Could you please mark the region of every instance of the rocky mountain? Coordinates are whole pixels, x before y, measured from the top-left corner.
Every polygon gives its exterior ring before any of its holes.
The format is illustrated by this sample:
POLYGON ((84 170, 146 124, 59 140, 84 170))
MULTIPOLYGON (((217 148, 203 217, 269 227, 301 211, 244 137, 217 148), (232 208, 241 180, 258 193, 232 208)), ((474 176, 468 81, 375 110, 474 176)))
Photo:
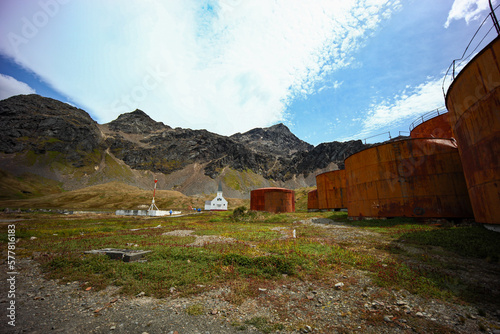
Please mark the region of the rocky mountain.
POLYGON ((85 111, 53 99, 46 98, 36 95, 19 95, 0 102, 0 152, 11 154, 26 152, 32 152, 36 155, 41 155, 51 151, 63 153, 67 161, 74 167, 81 167, 85 165, 87 155, 102 148, 102 137, 97 124, 85 111))
POLYGON ((256 128, 242 134, 238 133, 231 136, 229 138, 250 148, 256 152, 268 152, 281 157, 287 157, 302 151, 306 152, 310 150, 314 147, 296 137, 286 126, 280 123, 267 128, 256 128))
POLYGON ((283 186, 292 188, 315 185, 315 174, 336 168, 343 163, 344 158, 364 148, 362 141, 324 143, 315 147, 299 139, 283 123, 266 128, 259 128, 227 137, 204 130, 173 128, 150 118, 145 112, 138 110, 121 115, 115 120, 106 124, 97 124, 85 111, 56 100, 35 95, 19 95, 0 101, 0 170, 17 175, 27 173, 63 183, 64 189, 77 189, 81 187, 113 181, 118 181, 144 188, 150 187, 152 178, 157 178, 164 189, 177 190, 189 195, 215 192, 219 179, 223 182, 224 192, 233 197, 248 197, 250 190, 265 186, 283 186))
POLYGON ((130 113, 122 114, 115 120, 107 124, 110 130, 115 131, 119 131, 130 134, 146 134, 160 130, 171 129, 162 122, 157 122, 152 119, 144 112, 141 110, 137 109, 130 113))

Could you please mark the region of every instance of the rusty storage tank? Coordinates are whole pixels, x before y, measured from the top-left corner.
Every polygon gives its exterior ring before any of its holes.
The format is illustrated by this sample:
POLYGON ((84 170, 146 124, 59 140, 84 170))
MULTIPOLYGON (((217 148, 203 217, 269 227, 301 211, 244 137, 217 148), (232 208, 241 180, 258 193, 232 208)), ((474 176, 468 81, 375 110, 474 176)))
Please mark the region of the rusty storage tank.
POLYGON ((345 170, 336 170, 323 173, 316 176, 316 181, 318 192, 318 202, 320 210, 338 210, 347 207, 347 201, 346 174, 345 170))
POLYGON ((473 216, 456 142, 452 139, 415 138, 396 141, 379 145, 366 149, 348 157, 345 161, 347 180, 348 216, 357 218, 368 217, 417 217, 468 218, 473 216))
POLYGON ((473 209, 475 220, 480 223, 491 224, 500 224, 500 105, 500 37, 497 37, 474 57, 462 70, 450 85, 446 95, 446 105, 449 111, 451 126, 457 141, 473 209))
POLYGON ((410 138, 454 138, 452 131, 451 126, 449 122, 449 116, 448 111, 444 108, 439 108, 423 115, 413 122, 410 126, 410 138))
POLYGON ((250 209, 257 211, 264 211, 276 213, 285 212, 295 212, 295 192, 289 189, 274 187, 267 188, 262 188, 251 191, 250 209))
POLYGON ((308 203, 307 208, 308 206, 308 211, 317 211, 319 210, 318 197, 318 190, 316 189, 309 192, 308 193, 308 203))

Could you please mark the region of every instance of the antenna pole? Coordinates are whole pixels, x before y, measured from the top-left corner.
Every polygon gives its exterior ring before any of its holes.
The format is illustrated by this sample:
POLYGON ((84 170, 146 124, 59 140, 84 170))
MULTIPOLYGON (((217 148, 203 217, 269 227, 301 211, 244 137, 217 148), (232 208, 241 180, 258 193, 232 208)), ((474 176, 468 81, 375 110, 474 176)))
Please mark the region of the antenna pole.
POLYGON ((149 211, 155 210, 159 210, 155 203, 155 195, 157 184, 157 179, 155 179, 154 182, 154 187, 152 203, 148 210, 149 211))

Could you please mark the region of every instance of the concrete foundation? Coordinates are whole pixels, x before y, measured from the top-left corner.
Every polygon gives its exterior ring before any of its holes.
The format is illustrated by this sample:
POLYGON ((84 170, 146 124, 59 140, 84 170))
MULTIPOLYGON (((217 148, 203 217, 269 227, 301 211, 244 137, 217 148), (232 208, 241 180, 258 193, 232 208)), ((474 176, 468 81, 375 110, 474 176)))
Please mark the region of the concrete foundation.
MULTIPOLYGON (((170 215, 170 211, 162 210, 116 210, 115 215, 134 216, 168 216, 170 215)), ((172 211, 172 215, 177 215, 181 214, 181 211, 172 211)))
POLYGON ((135 250, 123 249, 105 248, 105 249, 86 251, 85 254, 105 254, 112 259, 122 260, 124 262, 132 262, 141 259, 143 255, 151 252, 152 251, 135 250))

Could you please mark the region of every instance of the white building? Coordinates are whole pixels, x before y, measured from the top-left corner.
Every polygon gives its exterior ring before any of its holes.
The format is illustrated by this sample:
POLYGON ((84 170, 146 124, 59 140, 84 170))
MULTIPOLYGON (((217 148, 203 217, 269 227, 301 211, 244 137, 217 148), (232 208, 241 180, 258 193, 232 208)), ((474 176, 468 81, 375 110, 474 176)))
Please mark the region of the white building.
POLYGON ((228 203, 224 198, 222 195, 222 186, 220 181, 219 183, 219 188, 218 186, 217 196, 211 201, 206 201, 205 204, 205 210, 210 211, 224 211, 228 210, 228 203))

